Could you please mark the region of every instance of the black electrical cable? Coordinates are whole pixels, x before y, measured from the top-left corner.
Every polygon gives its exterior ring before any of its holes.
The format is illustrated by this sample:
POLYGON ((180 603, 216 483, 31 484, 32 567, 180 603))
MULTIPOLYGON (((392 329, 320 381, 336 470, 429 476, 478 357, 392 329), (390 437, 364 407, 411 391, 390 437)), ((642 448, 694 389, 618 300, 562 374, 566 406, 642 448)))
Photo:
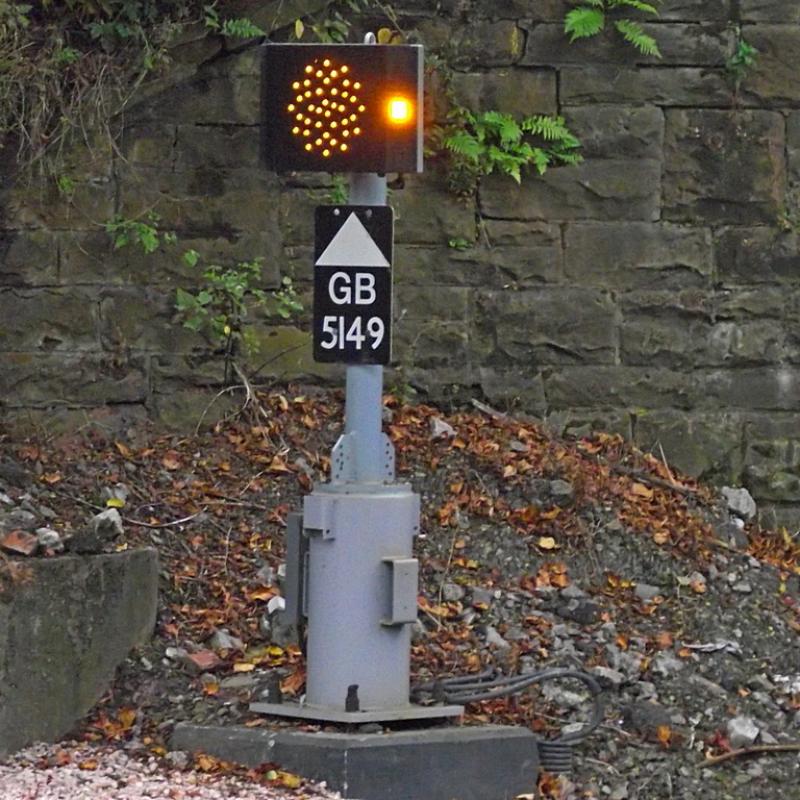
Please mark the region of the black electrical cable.
POLYGON ((602 723, 604 711, 601 687, 594 677, 583 671, 566 668, 552 668, 522 675, 505 676, 490 669, 475 675, 466 675, 443 678, 413 686, 411 693, 412 699, 419 701, 427 696, 437 702, 464 704, 483 701, 516 694, 534 684, 563 679, 573 679, 581 682, 591 691, 593 707, 589 720, 577 731, 548 740, 537 740, 537 747, 542 768, 553 773, 566 773, 571 769, 572 746, 588 737, 602 723))

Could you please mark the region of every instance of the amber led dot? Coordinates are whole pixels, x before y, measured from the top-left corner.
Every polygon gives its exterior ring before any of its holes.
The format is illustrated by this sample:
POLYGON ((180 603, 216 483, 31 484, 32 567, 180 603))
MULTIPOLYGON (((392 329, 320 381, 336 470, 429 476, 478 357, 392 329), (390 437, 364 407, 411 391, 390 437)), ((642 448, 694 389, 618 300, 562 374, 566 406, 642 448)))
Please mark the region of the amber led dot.
POLYGON ((330 154, 330 150, 326 149, 322 153, 324 157, 328 157, 330 154))

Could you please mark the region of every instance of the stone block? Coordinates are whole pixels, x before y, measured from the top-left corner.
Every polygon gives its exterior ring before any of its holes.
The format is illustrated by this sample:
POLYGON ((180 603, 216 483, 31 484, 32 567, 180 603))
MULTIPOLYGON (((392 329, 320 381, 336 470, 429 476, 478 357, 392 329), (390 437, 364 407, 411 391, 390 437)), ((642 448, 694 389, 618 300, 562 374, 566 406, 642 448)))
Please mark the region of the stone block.
POLYGON ((403 284, 395 288, 393 302, 393 315, 396 320, 407 320, 415 322, 463 322, 467 320, 471 302, 472 290, 464 287, 425 286, 421 287, 403 284))
POLYGON ((494 349, 488 362, 494 367, 518 363, 533 365, 591 362, 596 363, 614 363, 616 348, 616 308, 608 295, 596 291, 573 288, 550 288, 533 290, 478 293, 477 302, 478 330, 493 341, 494 349))
POLYGON ((70 353, 48 354, 24 353, 4 353, 3 358, 3 369, 0 373, 0 393, 9 407, 46 407, 62 405, 94 406, 109 403, 143 403, 149 394, 148 362, 145 357, 126 358, 122 356, 87 352, 82 354, 70 353))
POLYGON ((260 120, 260 71, 254 68, 251 74, 216 73, 206 68, 174 84, 163 87, 156 86, 138 93, 126 109, 126 117, 135 124, 148 123, 163 123, 182 124, 189 120, 196 124, 221 125, 258 125, 260 120))
POLYGON ((754 410, 795 411, 800 410, 800 370, 790 367, 777 366, 705 371, 699 370, 695 372, 695 379, 703 407, 724 407, 754 410))
POLYGON ((600 408, 593 409, 562 409, 548 412, 543 419, 546 429, 553 432, 557 436, 584 437, 598 431, 602 431, 621 435, 627 439, 631 440, 631 414, 624 409, 600 408))
POLYGON ((28 231, 0 231, 0 286, 27 287, 56 283, 58 268, 58 254, 55 236, 51 232, 42 230, 28 231))
POLYGON ((547 406, 542 376, 529 367, 510 367, 496 368, 489 365, 480 367, 477 372, 479 386, 483 394, 490 403, 504 408, 511 407, 529 412, 540 414, 544 412, 547 406))
POLYGON ((472 206, 453 196, 434 172, 426 175, 407 176, 404 190, 392 194, 391 203, 395 210, 395 240, 397 244, 407 245, 416 244, 445 244, 450 240, 462 239, 472 242, 476 240, 475 210, 472 206))
POLYGON ((795 232, 782 231, 774 227, 729 227, 720 229, 715 236, 715 257, 717 273, 725 286, 783 282, 791 283, 800 282, 800 236, 795 232))
POLYGON ((501 278, 493 257, 494 251, 476 247, 463 250, 445 247, 415 246, 400 246, 395 247, 394 281, 397 286, 405 284, 418 286, 457 285, 473 287, 480 286, 500 286, 501 278))
POLYGON ((203 752, 251 766, 272 762, 316 780, 322 780, 345 797, 366 800, 505 800, 534 789, 538 774, 538 756, 535 736, 527 729, 500 726, 448 727, 378 734, 323 732, 312 733, 291 730, 278 732, 237 727, 205 727, 183 724, 176 728, 172 742, 173 749, 203 752))
POLYGON ((41 436, 55 437, 65 434, 73 434, 77 429, 97 425, 108 435, 123 436, 130 428, 140 428, 146 425, 149 417, 145 405, 141 404, 104 405, 93 408, 27 408, 15 409, 3 408, 2 417, 5 428, 11 435, 16 437, 41 436))
POLYGON ((793 187, 800 185, 800 112, 790 112, 787 116, 787 149, 789 176, 790 181, 793 187))
POLYGON ((569 223, 565 233, 565 270, 567 279, 583 286, 612 287, 682 288, 708 285, 712 275, 711 235, 707 229, 662 223, 622 222, 606 223, 569 223))
POLYGON ((119 171, 119 186, 121 214, 127 218, 139 218, 154 210, 160 217, 159 228, 197 237, 212 238, 222 236, 232 237, 241 233, 277 231, 278 207, 276 200, 277 177, 253 166, 222 171, 199 164, 194 170, 172 173, 161 169, 121 167, 119 171))
POLYGON ((599 106, 570 107, 565 113, 566 121, 581 143, 581 152, 584 158, 607 158, 658 159, 662 157, 664 131, 664 115, 662 110, 654 106, 637 107, 619 106, 599 106))
POLYGON ((712 110, 668 110, 665 143, 664 217, 674 221, 748 223, 774 221, 782 207, 786 181, 784 158, 784 120, 780 114, 763 111, 728 112, 712 110))
POLYGON ((511 178, 504 176, 490 176, 483 181, 480 192, 481 211, 485 216, 503 219, 558 221, 595 219, 641 221, 656 221, 659 216, 661 173, 661 164, 659 160, 590 159, 577 166, 551 168, 544 176, 528 175, 519 186, 511 178))
POLYGON ((85 230, 97 229, 98 222, 105 222, 115 214, 115 187, 110 176, 103 175, 75 181, 69 202, 59 193, 56 183, 51 179, 32 179, 28 182, 19 181, 4 197, 3 222, 8 228, 23 229, 33 229, 44 228, 52 231, 60 229, 85 230))
POLYGON ((617 366, 560 366, 548 371, 545 377, 545 392, 549 410, 602 407, 633 408, 662 408, 667 407, 689 409, 695 404, 698 394, 693 378, 687 373, 660 368, 617 366))
POLYGON ((188 352, 203 347, 203 340, 200 335, 183 327, 176 318, 174 289, 156 286, 142 287, 124 287, 103 289, 100 294, 100 336, 103 347, 108 350, 121 350, 155 352, 188 352))
POLYGON ((787 23, 795 24, 800 23, 800 6, 785 0, 740 0, 740 14, 743 22, 764 22, 787 23))
POLYGON ((471 20, 463 25, 453 26, 452 21, 441 18, 421 20, 419 26, 420 38, 432 52, 443 53, 452 67, 459 69, 478 67, 496 67, 511 66, 520 60, 524 45, 524 34, 514 21, 508 20, 489 21, 477 19, 471 20))
POLYGON ((107 555, 26 560, 25 565, 33 579, 15 585, 1 580, 0 584, 0 757, 35 741, 53 741, 64 735, 104 694, 112 681, 116 668, 134 647, 144 644, 152 634, 157 611, 158 557, 154 548, 107 555))
POLYGON ((434 322, 424 323, 408 320, 401 320, 394 325, 393 334, 392 361, 405 367, 410 366, 423 371, 431 371, 457 364, 460 376, 458 383, 471 383, 473 357, 471 340, 466 324, 462 322, 434 322))
POLYGON ((128 125, 123 130, 121 135, 120 148, 122 155, 128 164, 144 167, 157 167, 161 169, 171 171, 174 167, 177 132, 176 124, 149 123, 128 125))
POLYGON ((732 101, 730 81, 724 70, 683 66, 671 68, 630 67, 596 64, 590 59, 583 63, 563 67, 559 70, 560 80, 560 99, 564 106, 604 104, 656 105, 662 107, 684 107, 729 108, 732 101))
MULTIPOLYGON (((742 83, 740 94, 745 102, 763 107, 786 108, 797 108, 800 104, 800 86, 797 80, 797 68, 795 55, 800 49, 800 25, 770 24, 746 25, 742 29, 744 38, 759 51, 756 64, 748 73, 742 83)), ((784 8, 794 9, 790 13, 798 14, 795 4, 783 3, 784 8)))
POLYGON ((585 64, 619 64, 624 65, 655 64, 682 66, 688 64, 697 67, 723 67, 728 59, 732 42, 732 34, 726 22, 716 22, 697 24, 673 23, 645 23, 641 25, 647 33, 655 38, 662 54, 662 59, 644 55, 624 41, 612 24, 597 36, 571 43, 562 22, 553 24, 535 24, 527 27, 528 35, 524 54, 520 64, 542 66, 585 64))
POLYGON ((720 317, 739 318, 770 318, 779 319, 790 313, 790 304, 791 296, 783 288, 771 286, 759 286, 754 288, 737 288, 733 290, 721 292, 714 299, 716 312, 720 317))
POLYGON ((711 3, 707 0, 665 0, 658 6, 660 20, 697 22, 722 21, 727 22, 730 18, 732 0, 715 0, 711 3))
POLYGON ((21 352, 26 351, 34 352, 73 351, 97 348, 97 298, 91 292, 66 288, 49 288, 45 289, 0 289, 0 350, 21 352))
POLYGON ((735 482, 741 473, 743 425, 741 417, 736 414, 721 412, 711 414, 683 413, 667 409, 661 410, 638 409, 635 413, 634 428, 634 440, 636 444, 660 457, 662 452, 670 466, 692 476, 735 482))
POLYGON ((229 236, 200 237, 189 234, 181 235, 175 245, 162 245, 151 253, 146 253, 136 243, 116 250, 106 232, 64 232, 57 234, 60 256, 59 280, 64 284, 85 284, 138 286, 159 284, 173 298, 177 287, 191 289, 203 282, 202 272, 209 265, 232 266, 239 262, 262 259, 262 288, 276 288, 280 280, 278 269, 282 258, 281 240, 267 227, 267 231, 243 232, 231 232, 229 236), (182 255, 191 248, 200 254, 200 260, 194 268, 187 266, 182 255))
POLYGON ((553 70, 502 69, 479 73, 453 73, 452 84, 457 101, 462 105, 472 110, 495 110, 521 117, 537 114, 556 114, 558 109, 557 98, 556 74, 553 70))
POLYGON ((192 170, 200 166, 213 169, 259 168, 260 129, 255 126, 212 126, 187 124, 177 126, 175 146, 175 170, 192 170))

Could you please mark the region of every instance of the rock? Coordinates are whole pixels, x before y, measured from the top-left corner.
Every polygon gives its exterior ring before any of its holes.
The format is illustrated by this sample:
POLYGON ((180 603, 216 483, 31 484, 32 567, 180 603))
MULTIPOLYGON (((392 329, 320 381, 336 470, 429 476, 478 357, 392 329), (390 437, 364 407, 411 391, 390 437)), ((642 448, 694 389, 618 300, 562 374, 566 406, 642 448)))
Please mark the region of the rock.
POLYGON ((8 512, 0 513, 0 534, 6 533, 15 530, 33 531, 36 526, 36 515, 28 511, 20 508, 16 508, 8 512))
POLYGON ((572 484, 561 479, 557 479, 550 482, 549 492, 554 502, 559 505, 563 505, 571 501, 574 497, 574 488, 572 484))
POLYGON ((211 650, 201 650, 194 653, 187 653, 179 660, 192 671, 197 673, 213 671, 223 664, 222 660, 211 650))
POLYGON ((676 674, 682 670, 687 665, 670 653, 666 652, 661 652, 653 659, 652 668, 654 672, 666 677, 676 674))
POLYGON ((470 589, 473 603, 478 603, 483 605, 490 606, 495 599, 494 591, 478 586, 472 586, 470 589))
POLYGON ((267 604, 267 612, 270 616, 277 612, 286 610, 286 600, 282 596, 276 595, 271 597, 267 604))
POLYGON ((577 584, 571 584, 561 590, 560 594, 562 598, 569 600, 585 598, 587 595, 577 584))
POLYGON ((581 625, 589 625, 598 621, 602 613, 602 608, 592 600, 584 599, 582 600, 573 600, 566 604, 563 604, 555 608, 555 613, 564 618, 576 622, 581 625))
POLYGON ((627 680, 621 672, 607 667, 599 666, 595 666, 590 671, 593 676, 597 678, 603 688, 618 688, 627 680))
POLYGON ((437 417, 430 418, 431 438, 434 439, 452 438, 456 436, 456 432, 453 427, 443 420, 437 417))
POLYGON ((670 711, 664 707, 652 702, 635 702, 623 708, 623 721, 625 726, 646 735, 655 734, 660 726, 671 726, 672 720, 670 711))
POLYGON ((39 546, 39 540, 37 536, 22 530, 12 530, 0 538, 0 546, 7 551, 17 555, 30 556, 34 554, 39 546))
POLYGON ((450 582, 446 582, 442 588, 442 596, 445 601, 450 602, 454 602, 462 600, 466 593, 465 589, 460 585, 450 582))
POLYGON ((493 626, 487 626, 485 632, 485 637, 487 646, 505 650, 511 648, 511 644, 503 638, 493 626))
POLYGON ((728 510, 745 520, 750 520, 754 518, 757 512, 757 505, 747 489, 741 488, 723 487, 721 492, 726 501, 728 510))
POLYGON ((20 488, 25 488, 34 480, 28 471, 15 461, 4 461, 0 463, 0 480, 6 484, 20 488))
POLYGON ((35 533, 39 543, 40 547, 51 550, 55 552, 59 552, 63 551, 64 547, 60 534, 56 531, 46 527, 36 529, 35 533))
POLYGON ((739 716, 731 719, 727 722, 726 731, 731 745, 734 749, 752 746, 761 731, 752 718, 744 716, 739 716))
POLYGON ((109 508, 93 517, 87 526, 72 537, 69 544, 70 550, 77 553, 99 553, 106 544, 124 533, 122 519, 116 508, 109 508))
POLYGON ((752 586, 749 582, 745 581, 738 581, 731 586, 732 590, 738 593, 745 594, 751 594, 753 590, 752 586))
POLYGON ((11 506, 15 504, 11 497, 0 490, 0 504, 11 506))
POLYGON ((262 583, 266 585, 270 585, 274 584, 276 575, 275 574, 275 570, 270 564, 265 564, 256 572, 256 578, 262 583))
POLYGON ((726 698, 728 694, 725 688, 724 688, 718 684, 699 675, 690 675, 689 680, 690 684, 708 692, 709 693, 721 698, 726 698))
POLYGON ((259 678, 254 672, 249 673, 236 674, 223 679, 219 684, 222 689, 242 689, 254 687, 258 683, 259 678))
POLYGON ((649 601, 662 594, 662 592, 660 588, 644 583, 637 583, 634 590, 634 593, 636 597, 644 601, 649 601))
POLYGON ((212 649, 216 651, 221 650, 244 650, 245 646, 243 641, 237 637, 232 636, 226 629, 217 629, 208 640, 207 644, 212 649))

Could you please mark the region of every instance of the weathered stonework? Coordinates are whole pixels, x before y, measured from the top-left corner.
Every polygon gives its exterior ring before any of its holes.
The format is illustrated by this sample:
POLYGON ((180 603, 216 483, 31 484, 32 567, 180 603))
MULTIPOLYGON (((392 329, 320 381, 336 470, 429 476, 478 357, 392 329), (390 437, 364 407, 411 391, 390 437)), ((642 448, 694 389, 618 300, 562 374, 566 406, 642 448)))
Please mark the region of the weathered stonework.
MULTIPOLYGON (((428 159, 425 175, 409 175, 389 196, 396 213, 394 370, 389 382, 407 382, 435 398, 481 394, 491 403, 527 409, 556 429, 579 434, 595 424, 660 450, 675 467, 749 488, 764 506, 767 521, 800 526, 800 90, 795 63, 800 44, 800 3, 771 0, 666 0, 646 28, 658 41, 664 58, 644 57, 624 45, 611 26, 598 38, 571 44, 562 31, 568 0, 400 0, 394 5, 402 25, 453 68, 449 84, 456 98, 471 108, 527 114, 561 113, 583 142, 584 164, 525 178, 521 186, 500 175, 483 180, 474 200, 457 199, 448 192, 441 159, 428 159), (760 54, 737 90, 725 65, 734 49, 736 24, 760 54)), ((101 140, 68 153, 64 171, 75 183, 71 204, 63 202, 52 181, 6 183, 0 191, 0 400, 8 422, 67 425, 110 413, 126 424, 147 414, 175 427, 192 427, 222 386, 223 368, 203 339, 175 324, 174 289, 199 286, 201 269, 184 266, 182 252, 197 249, 204 265, 262 258, 262 286, 271 289, 290 274, 308 309, 290 324, 275 317, 257 321, 252 364, 264 366, 261 377, 298 376, 311 381, 340 381, 342 369, 313 363, 308 334, 314 207, 331 201, 332 179, 324 174, 271 175, 258 167, 259 48, 191 30, 175 45, 170 73, 142 88, 126 109, 125 127, 115 150, 101 140), (179 240, 148 255, 135 247, 115 249, 102 224, 116 213, 133 218, 153 209, 179 240)), ((268 29, 326 5, 328 0, 237 0, 236 11, 268 29)), ((446 114, 445 79, 429 81, 429 120, 446 114)), ((224 414, 224 397, 212 409, 224 414)))

